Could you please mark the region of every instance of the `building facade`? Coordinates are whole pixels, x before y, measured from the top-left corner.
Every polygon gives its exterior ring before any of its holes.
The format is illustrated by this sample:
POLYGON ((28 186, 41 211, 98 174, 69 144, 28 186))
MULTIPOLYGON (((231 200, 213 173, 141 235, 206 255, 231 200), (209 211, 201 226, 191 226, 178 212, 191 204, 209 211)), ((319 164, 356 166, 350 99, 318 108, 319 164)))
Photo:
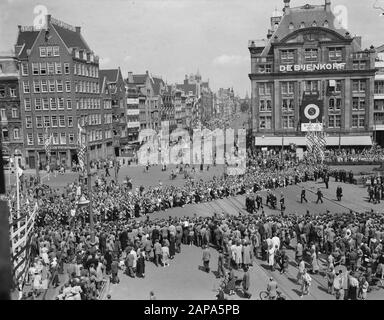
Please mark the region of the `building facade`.
POLYGON ((140 128, 140 110, 139 106, 140 104, 139 99, 140 93, 138 89, 132 84, 126 85, 127 99, 127 109, 126 113, 127 119, 127 130, 128 142, 129 144, 136 143, 138 139, 140 128))
POLYGON ((384 147, 384 44, 376 49, 376 57, 375 66, 377 71, 375 76, 374 93, 374 118, 375 142, 379 144, 384 147))
MULTIPOLYGON (((53 165, 61 164, 69 166, 77 159, 77 146, 78 122, 82 118, 89 116, 101 109, 99 85, 99 59, 90 48, 81 35, 81 28, 71 26, 47 15, 45 26, 40 29, 19 26, 19 31, 15 48, 15 52, 20 62, 20 87, 21 113, 24 124, 24 139, 26 163, 29 168, 42 167, 47 163, 47 157, 44 146, 45 135, 53 137, 50 160, 53 165)), ((101 122, 99 118, 89 125, 95 127, 101 122)), ((96 128, 92 133, 95 139, 99 139, 96 128)))
MULTIPOLYGON (((24 146, 22 122, 20 106, 19 79, 19 65, 18 61, 13 54, 0 55, 0 115, 1 137, 3 152, 3 160, 6 164, 14 154, 24 153, 24 146)), ((22 161, 21 165, 24 165, 24 161, 22 161)))
POLYGON ((373 100, 375 69, 375 50, 371 49, 362 50, 360 37, 352 37, 348 31, 334 24, 336 19, 331 9, 330 0, 325 0, 324 5, 308 5, 290 8, 290 0, 284 0, 283 14, 275 11, 271 18, 271 28, 268 32, 267 40, 255 40, 248 42, 251 56, 251 72, 249 76, 252 88, 251 128, 256 146, 281 146, 284 141, 287 145, 293 143, 299 146, 306 146, 305 134, 310 129, 324 130, 327 134, 327 146, 367 146, 372 144, 372 136, 374 124, 373 109, 374 104, 373 100))

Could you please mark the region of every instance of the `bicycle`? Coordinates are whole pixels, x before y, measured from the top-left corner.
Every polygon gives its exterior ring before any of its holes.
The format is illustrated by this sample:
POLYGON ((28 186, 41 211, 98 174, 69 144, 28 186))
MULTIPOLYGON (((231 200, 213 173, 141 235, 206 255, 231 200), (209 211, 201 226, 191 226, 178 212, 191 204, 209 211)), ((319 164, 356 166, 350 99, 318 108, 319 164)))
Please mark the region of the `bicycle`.
POLYGON ((270 299, 270 293, 267 291, 261 291, 259 294, 260 300, 286 300, 286 297, 281 293, 283 292, 277 291, 277 295, 275 299, 270 299))

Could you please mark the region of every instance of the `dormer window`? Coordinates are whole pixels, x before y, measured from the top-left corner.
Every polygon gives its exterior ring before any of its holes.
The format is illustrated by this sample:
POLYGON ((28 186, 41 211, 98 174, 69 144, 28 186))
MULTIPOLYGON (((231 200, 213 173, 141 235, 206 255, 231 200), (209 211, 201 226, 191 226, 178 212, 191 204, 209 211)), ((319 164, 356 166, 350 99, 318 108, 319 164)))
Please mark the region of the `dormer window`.
POLYGON ((327 28, 328 26, 329 28, 329 24, 327 20, 325 20, 323 26, 327 28))
POLYGON ((312 27, 317 27, 317 23, 318 22, 314 21, 313 20, 312 27))
POLYGON ((306 23, 302 22, 301 21, 300 28, 305 28, 305 24, 306 23))
POLYGON ((294 28, 294 24, 291 22, 289 25, 289 30, 293 30, 294 28))

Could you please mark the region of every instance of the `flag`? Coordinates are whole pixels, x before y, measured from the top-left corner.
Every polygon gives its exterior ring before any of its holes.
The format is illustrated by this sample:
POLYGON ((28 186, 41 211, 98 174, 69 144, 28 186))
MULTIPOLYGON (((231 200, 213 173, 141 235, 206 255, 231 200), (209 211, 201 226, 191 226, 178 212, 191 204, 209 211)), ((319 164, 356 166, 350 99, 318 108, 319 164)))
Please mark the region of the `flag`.
POLYGON ((46 128, 45 133, 45 137, 44 142, 45 150, 47 157, 48 164, 50 161, 51 149, 53 137, 51 133, 50 137, 48 134, 48 128, 46 128))
POLYGON ((85 156, 86 149, 86 145, 82 142, 82 137, 84 130, 81 126, 79 122, 78 123, 78 150, 77 152, 79 164, 82 170, 84 170, 85 156))

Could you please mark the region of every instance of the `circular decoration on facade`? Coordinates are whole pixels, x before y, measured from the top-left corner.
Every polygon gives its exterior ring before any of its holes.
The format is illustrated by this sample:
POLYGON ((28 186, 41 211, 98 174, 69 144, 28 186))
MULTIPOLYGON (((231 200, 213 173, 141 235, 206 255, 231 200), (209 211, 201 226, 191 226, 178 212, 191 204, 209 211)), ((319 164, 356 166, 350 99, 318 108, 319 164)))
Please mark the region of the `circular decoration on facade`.
POLYGON ((314 104, 310 104, 305 107, 304 112, 305 117, 309 120, 314 120, 319 117, 320 113, 320 110, 318 106, 314 104))

